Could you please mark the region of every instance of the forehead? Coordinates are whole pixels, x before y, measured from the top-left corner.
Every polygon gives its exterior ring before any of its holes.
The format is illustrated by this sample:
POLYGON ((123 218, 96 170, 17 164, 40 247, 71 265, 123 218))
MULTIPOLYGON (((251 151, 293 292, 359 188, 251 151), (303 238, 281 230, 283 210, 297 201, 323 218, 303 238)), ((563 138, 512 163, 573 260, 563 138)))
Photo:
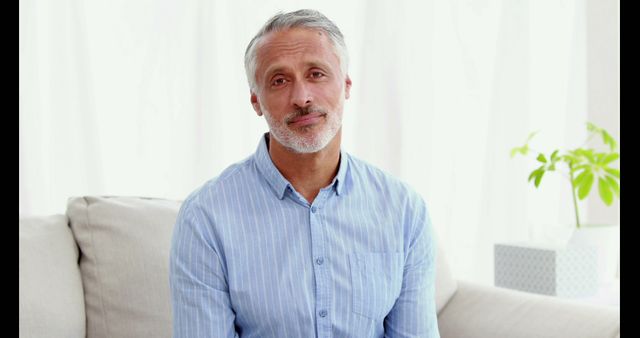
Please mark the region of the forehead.
POLYGON ((270 69, 275 67, 290 66, 297 62, 304 63, 322 63, 331 64, 339 62, 332 43, 328 37, 324 32, 316 30, 297 28, 282 31, 272 32, 264 36, 257 47, 258 73, 265 73, 270 69))

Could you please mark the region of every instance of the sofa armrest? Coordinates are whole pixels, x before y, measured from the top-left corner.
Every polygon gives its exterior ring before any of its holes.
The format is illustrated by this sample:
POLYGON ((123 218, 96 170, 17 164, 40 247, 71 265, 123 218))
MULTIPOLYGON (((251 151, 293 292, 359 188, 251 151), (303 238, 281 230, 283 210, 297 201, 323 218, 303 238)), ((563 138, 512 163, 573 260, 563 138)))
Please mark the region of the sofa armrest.
POLYGON ((79 251, 68 224, 68 218, 64 215, 19 217, 19 337, 86 337, 86 326, 85 305, 82 281, 78 263, 79 251))
POLYGON ((614 338, 620 334, 620 311, 616 308, 598 306, 552 297, 459 281, 456 293, 443 309, 438 318, 441 338, 461 337, 488 338, 504 337, 515 338, 535 337, 560 338, 614 338))

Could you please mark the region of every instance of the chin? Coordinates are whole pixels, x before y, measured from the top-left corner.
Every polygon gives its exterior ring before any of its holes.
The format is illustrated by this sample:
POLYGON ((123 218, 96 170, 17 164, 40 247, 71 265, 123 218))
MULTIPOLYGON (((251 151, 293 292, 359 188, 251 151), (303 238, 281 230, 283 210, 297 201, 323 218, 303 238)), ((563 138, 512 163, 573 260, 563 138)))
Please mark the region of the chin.
POLYGON ((307 137, 310 135, 297 135, 290 138, 283 143, 281 142, 284 146, 296 153, 314 153, 323 150, 328 145, 329 145, 335 136, 329 137, 328 133, 326 132, 320 134, 316 134, 311 137, 307 137))

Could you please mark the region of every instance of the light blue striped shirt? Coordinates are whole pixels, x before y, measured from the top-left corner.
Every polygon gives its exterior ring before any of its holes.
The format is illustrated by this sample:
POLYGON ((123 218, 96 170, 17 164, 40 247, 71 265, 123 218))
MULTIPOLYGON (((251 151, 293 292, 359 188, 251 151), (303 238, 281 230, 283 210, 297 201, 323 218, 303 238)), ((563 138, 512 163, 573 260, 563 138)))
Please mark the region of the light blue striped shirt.
POLYGON ((341 151, 338 173, 330 185, 322 189, 310 205, 277 170, 268 154, 268 133, 263 136, 255 153, 245 160, 233 165, 189 195, 181 206, 175 226, 170 257, 170 277, 174 337, 244 337, 248 338, 327 337, 439 337, 434 294, 435 272, 435 246, 432 227, 423 199, 405 184, 376 168, 341 151))

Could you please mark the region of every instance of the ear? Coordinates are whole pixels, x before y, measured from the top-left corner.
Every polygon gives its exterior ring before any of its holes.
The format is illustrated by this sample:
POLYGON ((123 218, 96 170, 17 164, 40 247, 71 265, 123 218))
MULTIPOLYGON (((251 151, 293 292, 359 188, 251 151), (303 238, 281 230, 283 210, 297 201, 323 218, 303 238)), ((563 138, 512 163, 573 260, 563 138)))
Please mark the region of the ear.
POLYGON ((253 92, 251 90, 250 95, 250 100, 253 107, 258 116, 262 116, 263 114, 261 110, 260 104, 259 104, 257 95, 253 92))
POLYGON ((347 74, 345 81, 345 99, 349 99, 350 95, 350 90, 352 83, 352 82, 349 76, 347 74))

